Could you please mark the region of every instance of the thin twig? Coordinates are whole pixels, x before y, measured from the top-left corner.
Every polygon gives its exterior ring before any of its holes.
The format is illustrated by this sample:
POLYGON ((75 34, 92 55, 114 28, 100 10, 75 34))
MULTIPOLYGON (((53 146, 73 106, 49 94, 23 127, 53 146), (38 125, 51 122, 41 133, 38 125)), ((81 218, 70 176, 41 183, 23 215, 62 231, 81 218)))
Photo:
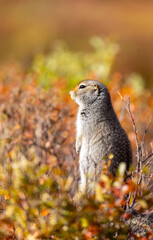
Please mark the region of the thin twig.
POLYGON ((130 105, 130 98, 128 98, 128 102, 125 102, 123 98, 119 92, 118 93, 121 98, 121 99, 125 106, 130 116, 132 123, 133 129, 135 134, 135 138, 137 151, 137 164, 138 172, 140 172, 140 163, 141 159, 140 154, 140 149, 141 147, 139 145, 138 138, 138 134, 137 134, 138 132, 136 128, 136 125, 133 117, 131 112, 130 105))
MULTIPOLYGON (((138 132, 136 126, 135 121, 132 115, 130 107, 130 99, 129 97, 127 102, 126 103, 120 93, 118 91, 118 93, 121 98, 121 99, 125 106, 130 116, 132 122, 133 130, 135 135, 135 139, 137 152, 137 165, 136 172, 138 175, 137 187, 141 184, 142 180, 142 150, 140 144, 139 146, 138 136, 138 132)), ((130 206, 129 205, 129 203, 132 193, 129 194, 129 198, 127 203, 127 207, 128 207, 132 208, 134 204, 136 196, 136 195, 137 190, 134 194, 133 192, 133 200, 130 206)))
POLYGON ((142 162, 143 163, 147 161, 147 160, 153 156, 153 152, 145 158, 142 162))
POLYGON ((152 120, 153 112, 146 127, 145 128, 142 142, 144 146, 145 142, 146 136, 147 133, 152 120))

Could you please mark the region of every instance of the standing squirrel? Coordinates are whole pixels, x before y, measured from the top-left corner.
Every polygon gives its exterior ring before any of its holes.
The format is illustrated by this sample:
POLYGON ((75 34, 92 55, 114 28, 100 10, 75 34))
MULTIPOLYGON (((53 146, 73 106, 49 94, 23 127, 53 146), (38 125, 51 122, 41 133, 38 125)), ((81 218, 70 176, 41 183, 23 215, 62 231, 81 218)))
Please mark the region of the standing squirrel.
POLYGON ((79 106, 76 124, 77 131, 76 134, 76 151, 79 156, 79 165, 81 181, 80 182, 80 187, 83 192, 86 188, 89 193, 93 192, 91 187, 93 182, 97 182, 100 176, 102 170, 103 158, 109 155, 110 153, 113 154, 113 159, 111 160, 111 164, 109 168, 110 172, 115 176, 117 172, 118 165, 122 162, 126 162, 126 168, 127 172, 132 161, 132 153, 130 143, 128 138, 125 132, 121 126, 112 105, 110 95, 106 86, 100 82, 95 80, 83 80, 74 88, 70 92, 71 97, 79 106))

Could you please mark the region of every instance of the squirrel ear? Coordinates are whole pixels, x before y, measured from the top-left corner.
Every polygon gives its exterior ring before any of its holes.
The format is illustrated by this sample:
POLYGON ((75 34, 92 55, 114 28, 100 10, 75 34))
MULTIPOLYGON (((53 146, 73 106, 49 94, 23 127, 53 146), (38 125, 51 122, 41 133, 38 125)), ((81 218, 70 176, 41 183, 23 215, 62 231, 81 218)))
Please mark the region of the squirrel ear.
POLYGON ((98 90, 98 87, 95 83, 94 88, 95 91, 98 90))

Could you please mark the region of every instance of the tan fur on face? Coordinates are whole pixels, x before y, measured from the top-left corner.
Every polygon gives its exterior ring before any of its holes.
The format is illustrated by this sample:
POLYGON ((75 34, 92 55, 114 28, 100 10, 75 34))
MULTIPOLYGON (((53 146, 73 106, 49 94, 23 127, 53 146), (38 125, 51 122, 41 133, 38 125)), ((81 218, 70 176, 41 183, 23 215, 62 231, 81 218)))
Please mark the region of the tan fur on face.
POLYGON ((96 92, 94 91, 98 91, 98 87, 95 80, 95 83, 93 79, 92 81, 90 80, 85 80, 83 81, 82 81, 78 84, 69 92, 71 96, 71 98, 77 102, 78 104, 79 102, 77 101, 77 97, 81 98, 82 95, 84 95, 84 93, 90 92, 90 94, 92 94, 96 92), (78 87, 81 85, 85 85, 86 87, 81 89, 78 87))

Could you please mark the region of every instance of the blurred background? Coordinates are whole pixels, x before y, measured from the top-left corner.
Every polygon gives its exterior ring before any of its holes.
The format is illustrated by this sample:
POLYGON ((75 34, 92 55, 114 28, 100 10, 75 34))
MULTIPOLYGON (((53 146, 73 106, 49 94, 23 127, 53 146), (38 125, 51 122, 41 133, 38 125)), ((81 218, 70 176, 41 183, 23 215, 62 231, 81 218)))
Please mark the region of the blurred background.
POLYGON ((90 50, 89 39, 94 36, 99 36, 103 38, 107 36, 117 42, 120 46, 120 50, 116 58, 112 71, 116 71, 125 75, 131 72, 139 72, 144 79, 146 87, 153 88, 153 29, 153 2, 148 0, 133 1, 113 0, 105 1, 107 0, 83 0, 28 0, 0 0, 0 62, 3 63, 14 60, 18 60, 27 68, 29 67, 35 55, 39 53, 43 53, 45 54, 51 51, 53 43, 58 39, 63 40, 66 42, 71 50, 82 51, 90 50))

